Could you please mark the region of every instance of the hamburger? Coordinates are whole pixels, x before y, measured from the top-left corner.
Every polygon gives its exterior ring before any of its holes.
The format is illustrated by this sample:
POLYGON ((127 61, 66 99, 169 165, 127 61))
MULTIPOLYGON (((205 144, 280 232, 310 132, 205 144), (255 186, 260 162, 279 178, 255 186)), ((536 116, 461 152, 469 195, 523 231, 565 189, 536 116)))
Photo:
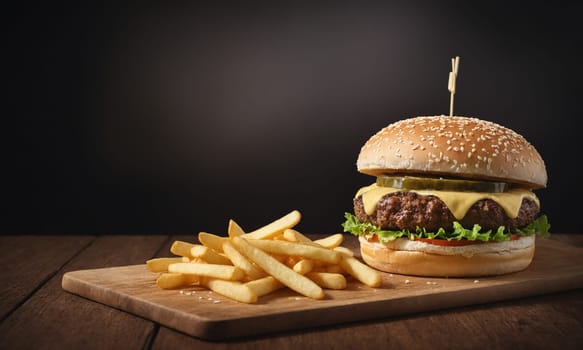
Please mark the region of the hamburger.
POLYGON ((522 136, 514 131, 495 123, 471 117, 441 115, 417 117, 401 120, 387 126, 371 137, 361 148, 356 165, 359 172, 377 177, 375 182, 358 190, 353 200, 354 213, 345 213, 344 231, 358 236, 362 258, 369 265, 379 270, 398 274, 441 277, 460 277, 498 275, 525 270, 534 257, 536 235, 548 238, 550 225, 545 215, 541 215, 541 203, 533 191, 547 186, 547 174, 544 162, 537 150, 522 136))

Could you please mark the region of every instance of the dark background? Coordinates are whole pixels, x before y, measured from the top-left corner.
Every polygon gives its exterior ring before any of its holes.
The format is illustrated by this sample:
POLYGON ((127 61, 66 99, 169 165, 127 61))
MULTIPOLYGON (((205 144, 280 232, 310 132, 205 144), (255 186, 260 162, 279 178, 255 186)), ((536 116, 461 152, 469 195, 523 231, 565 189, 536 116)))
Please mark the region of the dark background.
POLYGON ((356 172, 355 161, 361 146, 375 131, 401 118, 449 113, 448 73, 452 56, 461 55, 454 114, 474 116, 504 124, 525 136, 541 152, 549 174, 548 189, 537 191, 554 232, 581 233, 582 180, 575 168, 581 158, 581 120, 582 44, 580 26, 581 6, 561 2, 501 4, 491 2, 427 3, 416 2, 350 3, 329 2, 237 3, 214 2, 189 4, 133 2, 97 3, 82 1, 75 5, 52 2, 30 3, 5 11, 4 31, 5 85, 2 142, 3 185, 0 232, 4 234, 195 233, 201 230, 224 234, 229 217, 236 220, 244 229, 252 230, 296 208, 304 214, 299 229, 310 234, 339 232, 344 212, 351 210, 353 193, 375 179, 356 172))

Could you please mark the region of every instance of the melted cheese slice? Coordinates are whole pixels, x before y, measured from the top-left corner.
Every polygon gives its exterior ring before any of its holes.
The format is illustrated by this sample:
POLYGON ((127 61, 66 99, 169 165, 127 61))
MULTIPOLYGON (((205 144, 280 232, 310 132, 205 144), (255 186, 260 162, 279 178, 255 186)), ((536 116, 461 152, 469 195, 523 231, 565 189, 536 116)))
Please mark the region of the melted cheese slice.
POLYGON ((375 183, 371 185, 361 188, 357 193, 355 198, 362 195, 364 208, 367 215, 372 215, 376 210, 377 204, 383 196, 391 193, 413 191, 423 196, 432 195, 438 197, 444 202, 451 211, 457 220, 461 220, 466 214, 470 207, 476 202, 483 199, 489 199, 493 200, 501 206, 510 218, 516 218, 524 198, 532 199, 540 207, 539 200, 533 192, 523 189, 513 189, 509 191, 500 193, 443 191, 433 190, 408 190, 389 187, 380 187, 375 183))

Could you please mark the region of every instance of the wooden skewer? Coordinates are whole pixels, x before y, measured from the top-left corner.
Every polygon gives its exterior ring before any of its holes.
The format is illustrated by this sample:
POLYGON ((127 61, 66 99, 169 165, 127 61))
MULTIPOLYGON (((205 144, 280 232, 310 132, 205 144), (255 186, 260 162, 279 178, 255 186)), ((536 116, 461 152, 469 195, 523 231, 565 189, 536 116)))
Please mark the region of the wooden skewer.
POLYGON ((450 92, 450 116, 453 116, 454 97, 456 88, 456 80, 459 68, 459 56, 454 57, 456 58, 452 58, 452 69, 449 74, 448 89, 450 92))

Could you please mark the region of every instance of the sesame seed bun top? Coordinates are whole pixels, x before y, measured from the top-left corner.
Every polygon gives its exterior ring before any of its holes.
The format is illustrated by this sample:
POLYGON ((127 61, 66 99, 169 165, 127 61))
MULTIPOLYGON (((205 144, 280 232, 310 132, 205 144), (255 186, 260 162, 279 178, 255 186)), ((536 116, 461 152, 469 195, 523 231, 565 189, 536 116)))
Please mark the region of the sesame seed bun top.
POLYGON ((362 147, 357 160, 357 168, 359 172, 375 176, 382 174, 415 174, 420 175, 469 178, 509 182, 532 188, 547 187, 547 174, 544 162, 537 150, 523 137, 514 131, 495 123, 471 117, 451 116, 426 116, 404 119, 389 125, 371 137, 362 147))

